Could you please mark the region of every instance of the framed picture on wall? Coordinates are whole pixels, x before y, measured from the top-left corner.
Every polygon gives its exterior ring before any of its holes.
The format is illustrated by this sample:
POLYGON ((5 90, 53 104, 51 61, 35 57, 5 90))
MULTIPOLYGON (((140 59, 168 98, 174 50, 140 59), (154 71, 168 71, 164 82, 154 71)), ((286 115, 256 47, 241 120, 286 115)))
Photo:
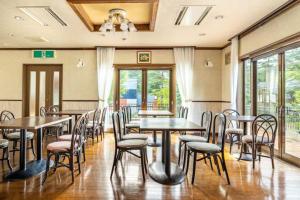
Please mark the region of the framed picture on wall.
POLYGON ((137 51, 137 63, 142 64, 151 64, 151 51, 137 51))

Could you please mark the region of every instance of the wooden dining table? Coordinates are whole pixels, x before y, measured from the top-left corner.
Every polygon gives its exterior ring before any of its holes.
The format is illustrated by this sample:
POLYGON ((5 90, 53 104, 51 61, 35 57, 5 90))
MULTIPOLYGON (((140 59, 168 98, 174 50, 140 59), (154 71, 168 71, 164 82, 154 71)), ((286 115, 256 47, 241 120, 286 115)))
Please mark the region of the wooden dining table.
POLYGON ((19 169, 7 175, 5 179, 25 179, 41 173, 41 172, 45 171, 46 167, 46 161, 42 157, 42 144, 43 144, 42 140, 43 136, 42 129, 45 127, 65 122, 69 122, 73 119, 70 117, 53 117, 49 116, 45 117, 34 116, 32 117, 24 117, 0 122, 0 129, 20 129, 20 148, 19 165, 19 169), (27 163, 26 157, 27 141, 26 136, 27 130, 32 130, 37 136, 36 142, 37 156, 36 160, 31 161, 27 163))
POLYGON ((194 123, 182 118, 142 118, 140 124, 140 131, 162 131, 162 148, 161 161, 155 161, 149 165, 149 174, 152 179, 159 183, 164 184, 171 185, 180 184, 184 180, 185 174, 183 170, 176 164, 178 163, 171 162, 171 143, 170 132, 175 131, 205 131, 206 129, 197 124, 194 123))
MULTIPOLYGON (((47 112, 47 115, 58 116, 66 116, 73 117, 73 115, 75 119, 75 123, 77 121, 78 117, 86 113, 90 113, 94 111, 92 110, 61 110, 63 111, 53 112, 47 112)), ((72 120, 69 124, 69 132, 71 132, 72 128, 72 120)))
MULTIPOLYGON (((152 118, 161 117, 171 117, 175 114, 167 110, 139 110, 138 115, 138 116, 143 117, 154 117, 152 118)), ((155 130, 153 132, 153 142, 149 142, 148 145, 149 146, 156 147, 160 147, 162 143, 157 140, 157 134, 155 130)))

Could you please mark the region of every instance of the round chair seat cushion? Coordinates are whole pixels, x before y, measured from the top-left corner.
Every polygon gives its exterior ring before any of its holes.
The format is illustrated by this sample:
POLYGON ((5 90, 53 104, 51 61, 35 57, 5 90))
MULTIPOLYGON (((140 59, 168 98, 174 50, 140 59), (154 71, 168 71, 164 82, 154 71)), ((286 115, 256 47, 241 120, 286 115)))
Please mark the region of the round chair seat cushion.
POLYGON ((242 135, 244 133, 243 129, 237 128, 227 128, 225 132, 227 134, 237 134, 242 135))
POLYGON ((139 128, 140 126, 140 124, 137 124, 132 123, 124 125, 127 127, 125 128, 139 128))
POLYGON ((5 139, 0 139, 0 148, 4 148, 8 147, 9 143, 9 141, 5 139))
POLYGON ((217 153, 221 151, 221 149, 218 145, 210 143, 196 142, 188 142, 187 145, 189 149, 197 151, 203 153, 217 153))
POLYGON ((207 142, 207 138, 201 136, 191 135, 180 135, 179 138, 180 141, 187 142, 207 142))
MULTIPOLYGON (((256 141, 256 143, 268 143, 272 142, 270 137, 269 140, 267 136, 266 137, 265 135, 263 139, 262 136, 257 136, 256 141)), ((252 143, 253 140, 252 135, 246 135, 242 137, 242 142, 245 143, 252 143)))
POLYGON ((71 141, 56 141, 58 142, 53 142, 48 144, 47 146, 47 150, 55 153, 60 152, 68 152, 70 150, 71 146, 71 141))
MULTIPOLYGON (((13 132, 6 135, 6 136, 9 140, 13 140, 20 139, 20 132, 13 132)), ((34 133, 32 132, 27 132, 26 134, 26 138, 29 139, 33 139, 34 135, 34 133)))
POLYGON ((134 139, 136 140, 131 139, 133 140, 123 140, 118 142, 118 147, 123 148, 128 148, 128 149, 132 148, 136 148, 145 147, 147 145, 147 141, 143 140, 134 139))
POLYGON ((130 139, 134 139, 147 140, 148 139, 148 135, 144 134, 140 134, 138 133, 136 134, 125 134, 122 139, 126 140, 130 139))
MULTIPOLYGON (((61 141, 71 141, 72 139, 72 134, 64 134, 66 135, 62 135, 58 137, 58 140, 61 141)), ((82 135, 82 140, 84 140, 84 138, 82 135)))

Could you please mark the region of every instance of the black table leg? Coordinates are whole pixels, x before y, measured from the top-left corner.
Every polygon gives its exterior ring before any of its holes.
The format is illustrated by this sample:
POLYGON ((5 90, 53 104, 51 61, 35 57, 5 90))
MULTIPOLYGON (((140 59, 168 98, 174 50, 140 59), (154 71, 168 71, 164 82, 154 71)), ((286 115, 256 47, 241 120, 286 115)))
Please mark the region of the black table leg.
MULTIPOLYGON (((148 146, 155 147, 159 147, 162 145, 160 144, 162 143, 158 142, 157 137, 157 133, 154 129, 153 134, 153 142, 149 142, 148 145, 148 146)), ((156 118, 156 116, 153 116, 153 118, 156 118)))
POLYGON ((37 130, 37 146, 36 144, 37 148, 37 160, 42 160, 42 141, 43 135, 42 128, 38 129, 37 130))
POLYGON ((20 132, 20 155, 19 159, 20 165, 20 170, 26 170, 26 149, 27 145, 26 136, 27 130, 25 129, 21 129, 20 132))
POLYGON ((171 144, 170 136, 170 132, 168 131, 164 131, 162 136, 163 140, 162 142, 163 146, 162 151, 162 162, 158 162, 158 161, 151 163, 149 167, 149 174, 151 178, 158 182, 162 184, 172 185, 179 184, 184 180, 185 175, 181 168, 176 164, 172 162, 171 161, 171 157, 170 146, 171 148, 170 142, 171 144))
POLYGON ((69 129, 68 127, 69 131, 69 134, 72 134, 72 117, 69 121, 69 129))
MULTIPOLYGON (((10 180, 17 179, 25 179, 39 174, 45 171, 46 169, 46 160, 42 160, 42 129, 37 129, 37 160, 34 160, 27 163, 26 160, 26 151, 27 147, 26 142, 26 129, 21 129, 20 132, 20 166, 18 170, 11 173, 6 176, 6 179, 10 180)), ((52 167, 53 163, 53 162, 49 163, 52 167)))

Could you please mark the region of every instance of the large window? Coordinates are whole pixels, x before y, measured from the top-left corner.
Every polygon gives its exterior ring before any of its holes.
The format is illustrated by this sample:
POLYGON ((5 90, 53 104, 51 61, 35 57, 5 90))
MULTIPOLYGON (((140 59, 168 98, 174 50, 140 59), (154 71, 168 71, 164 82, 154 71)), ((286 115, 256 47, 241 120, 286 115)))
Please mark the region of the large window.
POLYGON ((244 61, 244 111, 245 115, 250 115, 251 113, 251 63, 250 59, 248 59, 244 61))

